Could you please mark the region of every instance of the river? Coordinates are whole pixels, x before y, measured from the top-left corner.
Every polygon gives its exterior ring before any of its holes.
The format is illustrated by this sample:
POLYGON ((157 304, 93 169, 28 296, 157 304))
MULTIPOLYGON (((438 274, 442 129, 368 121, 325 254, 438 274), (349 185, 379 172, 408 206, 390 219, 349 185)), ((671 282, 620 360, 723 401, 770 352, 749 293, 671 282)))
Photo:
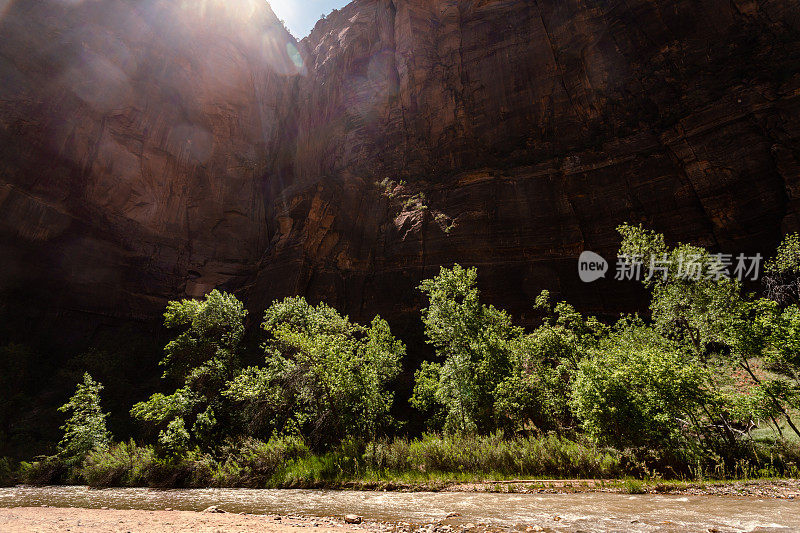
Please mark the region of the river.
POLYGON ((144 489, 90 489, 81 486, 59 487, 24 487, 0 488, 0 507, 32 507, 36 506, 160 510, 201 510, 213 504, 229 512, 316 516, 341 516, 349 513, 361 515, 367 519, 398 523, 426 524, 444 519, 449 513, 460 513, 459 517, 448 522, 462 524, 470 523, 519 528, 537 524, 553 531, 710 531, 800 531, 800 501, 728 496, 631 495, 607 493, 552 494, 500 494, 496 493, 432 492, 401 493, 395 492, 305 490, 209 489, 164 490, 144 489))

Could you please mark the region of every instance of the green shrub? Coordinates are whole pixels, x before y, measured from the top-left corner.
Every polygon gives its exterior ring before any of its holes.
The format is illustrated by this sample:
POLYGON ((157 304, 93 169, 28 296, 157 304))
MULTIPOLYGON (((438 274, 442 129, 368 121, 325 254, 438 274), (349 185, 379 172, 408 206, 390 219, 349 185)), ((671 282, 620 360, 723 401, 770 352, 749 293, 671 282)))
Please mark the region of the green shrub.
POLYGON ((193 461, 186 458, 165 458, 157 456, 154 460, 148 463, 144 473, 147 486, 155 488, 175 488, 192 487, 191 481, 198 478, 199 476, 194 475, 196 466, 193 461))
POLYGON ((253 439, 248 439, 242 442, 236 450, 220 465, 217 475, 219 483, 229 486, 233 485, 257 488, 271 486, 276 473, 286 468, 288 464, 301 459, 307 459, 310 455, 310 450, 301 438, 293 436, 289 437, 274 437, 266 443, 253 439))
POLYGON ((394 397, 388 386, 400 371, 400 362, 405 353, 405 346, 392 336, 388 323, 376 316, 368 327, 357 324, 323 303, 313 306, 303 298, 287 298, 275 303, 266 310, 262 327, 270 338, 265 345, 266 359, 264 367, 250 367, 234 379, 223 394, 243 407, 251 423, 269 428, 271 434, 301 434, 315 451, 326 450, 348 437, 373 439, 391 427, 392 419, 390 412, 394 397))
POLYGON ((580 363, 573 390, 574 408, 588 435, 597 441, 617 446, 677 447, 684 441, 680 420, 699 420, 704 406, 713 404, 709 373, 690 356, 673 343, 657 334, 654 330, 638 322, 621 321, 616 331, 596 349, 591 351, 591 356, 580 363))
POLYGON ((93 452, 87 457, 82 470, 82 475, 85 481, 92 487, 133 486, 142 486, 148 484, 147 475, 155 458, 155 454, 152 447, 139 447, 133 442, 115 444, 107 450, 101 450, 93 452))
POLYGON ((16 475, 15 470, 10 459, 5 457, 0 457, 0 486, 13 486, 16 482, 16 475))
POLYGON ((197 452, 187 452, 185 456, 163 457, 158 455, 151 446, 139 447, 133 442, 119 444, 104 452, 95 452, 89 456, 82 470, 83 477, 90 486, 97 487, 122 486, 147 486, 157 488, 206 487, 214 485, 216 464, 210 456, 197 452))
POLYGON ((61 459, 56 456, 47 456, 33 462, 21 462, 18 472, 19 479, 23 484, 38 485, 50 485, 73 482, 76 477, 72 473, 71 468, 61 459))

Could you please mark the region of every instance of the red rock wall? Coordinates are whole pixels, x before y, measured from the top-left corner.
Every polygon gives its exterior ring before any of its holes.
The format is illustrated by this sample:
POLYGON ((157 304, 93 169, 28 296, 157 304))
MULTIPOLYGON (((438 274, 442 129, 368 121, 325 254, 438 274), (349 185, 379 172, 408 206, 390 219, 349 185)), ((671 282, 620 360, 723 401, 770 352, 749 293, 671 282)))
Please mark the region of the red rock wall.
POLYGON ((52 312, 74 311, 91 315, 145 318, 156 316, 167 298, 183 295, 198 296, 216 286, 249 274, 267 245, 266 206, 263 181, 281 148, 284 113, 294 98, 289 80, 301 74, 288 54, 294 43, 267 5, 256 0, 184 2, 165 0, 139 1, 109 0, 80 2, 29 0, 0 3, 0 138, 0 242, 3 258, 0 287, 10 292, 40 293, 52 312))
POLYGON ((286 190, 269 214, 271 244, 261 264, 253 296, 263 305, 276 294, 300 293, 326 300, 363 318, 375 312, 411 321, 421 303, 414 289, 419 280, 453 261, 479 266, 487 297, 525 318, 537 293, 546 287, 597 313, 627 308, 640 294, 635 286, 603 281, 590 286, 578 282, 575 259, 584 248, 613 256, 618 242, 615 227, 622 222, 641 222, 671 237, 733 252, 769 251, 783 232, 798 229, 797 210, 800 62, 798 35, 800 7, 796 2, 649 0, 621 1, 540 0, 536 1, 359 0, 321 22, 303 43, 310 75, 301 79, 294 180, 309 187, 286 190), (387 193, 374 184, 386 178, 407 183, 387 193), (426 200, 404 205, 421 192, 426 200))
POLYGON ((422 278, 455 261, 479 267, 486 296, 527 320, 535 294, 545 287, 596 313, 629 308, 639 294, 634 286, 606 281, 582 286, 575 271, 576 257, 585 248, 612 256, 618 242, 614 227, 625 221, 646 223, 670 237, 735 252, 768 251, 785 231, 798 229, 800 134, 800 4, 787 0, 358 0, 324 20, 295 48, 270 11, 248 0, 195 3, 217 12, 180 11, 178 2, 85 2, 75 7, 55 1, 12 2, 0 22, 0 69, 12 83, 0 88, 0 131, 4 140, 0 194, 0 232, 7 259, 1 273, 5 286, 52 285, 62 305, 105 314, 156 316, 166 298, 199 294, 217 284, 239 289, 254 310, 281 296, 297 293, 324 300, 361 319, 378 312, 412 328, 421 302, 413 288, 422 278), (240 9, 256 9, 243 19, 240 9))

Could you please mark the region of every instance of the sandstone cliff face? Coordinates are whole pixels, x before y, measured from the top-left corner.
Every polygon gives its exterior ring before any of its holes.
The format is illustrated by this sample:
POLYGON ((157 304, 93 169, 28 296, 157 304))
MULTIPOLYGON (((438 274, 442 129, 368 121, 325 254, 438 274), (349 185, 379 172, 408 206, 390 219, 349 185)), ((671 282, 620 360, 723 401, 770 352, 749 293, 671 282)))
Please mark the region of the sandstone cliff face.
POLYGON ((0 90, 2 281, 4 288, 46 286, 56 294, 54 307, 124 317, 156 317, 167 298, 199 294, 217 285, 240 290, 254 311, 278 297, 296 293, 327 301, 361 320, 379 312, 402 328, 414 326, 420 301, 412 287, 446 263, 478 265, 487 298, 527 320, 534 296, 545 287, 594 312, 619 310, 635 300, 637 288, 611 281, 582 286, 575 272, 575 259, 584 248, 612 256, 618 243, 614 228, 623 221, 642 222, 676 239, 736 252, 767 251, 784 231, 799 230, 800 172, 800 4, 786 0, 358 0, 318 23, 311 35, 298 44, 284 32, 269 9, 256 0, 185 3, 166 1, 51 2, 7 2, 0 24, 0 69, 6 82, 0 90))
POLYGON ((250 273, 267 244, 262 180, 282 139, 282 110, 294 99, 286 79, 303 73, 290 56, 295 44, 266 4, 254 0, 190 2, 114 0, 73 2, 35 0, 0 4, 0 137, 0 242, 2 246, 1 288, 34 300, 33 291, 54 314, 73 312, 127 319, 156 317, 166 298, 181 295, 198 296, 214 287, 250 273))
POLYGON ((606 1, 550 0, 519 1, 359 0, 320 22, 303 44, 310 74, 300 81, 294 178, 298 188, 284 190, 267 215, 271 238, 253 294, 263 304, 277 293, 300 293, 323 299, 363 318, 376 311, 411 324, 421 303, 413 288, 424 277, 453 261, 479 266, 486 296, 526 320, 537 292, 547 287, 596 312, 617 310, 636 299, 636 288, 611 281, 582 286, 575 273, 576 257, 586 248, 612 257, 619 241, 614 228, 623 221, 640 222, 664 232, 670 237, 735 252, 767 251, 785 231, 797 230, 800 90, 799 5, 793 2, 652 0, 606 1), (405 185, 375 186, 386 178, 405 185))

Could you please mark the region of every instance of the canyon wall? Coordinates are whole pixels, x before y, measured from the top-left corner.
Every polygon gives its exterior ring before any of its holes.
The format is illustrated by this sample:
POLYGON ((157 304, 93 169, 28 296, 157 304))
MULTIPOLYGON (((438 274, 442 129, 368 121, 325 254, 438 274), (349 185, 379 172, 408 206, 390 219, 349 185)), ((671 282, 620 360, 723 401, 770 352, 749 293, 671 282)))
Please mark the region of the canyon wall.
POLYGON ((296 62, 297 47, 266 3, 253 1, 219 2, 137 1, 115 0, 76 2, 27 0, 0 3, 0 254, 0 287, 16 313, 30 313, 31 323, 51 319, 89 326, 104 321, 149 320, 159 316, 167 298, 200 295, 215 287, 250 275, 268 244, 264 182, 281 147, 284 113, 295 97, 288 80, 305 72, 296 62))
POLYGON ((608 313, 634 307, 642 294, 635 285, 605 280, 587 286, 577 279, 576 258, 586 248, 613 257, 618 243, 615 227, 624 221, 647 224, 675 241, 689 241, 730 252, 770 252, 785 231, 800 230, 800 3, 785 0, 358 0, 320 21, 309 37, 297 43, 260 0, 85 0, 0 0, 0 269, 0 285, 7 302, 23 303, 24 314, 89 325, 113 321, 157 319, 167 299, 200 295, 216 286, 238 291, 255 312, 277 297, 298 294, 325 301, 361 320, 381 312, 401 334, 418 329, 419 281, 455 261, 479 267, 484 295, 528 322, 534 297, 545 288, 592 312, 608 313))
POLYGON ((692 241, 719 251, 768 254, 784 232, 797 230, 800 90, 800 3, 787 1, 599 0, 466 1, 446 0, 359 0, 319 22, 301 45, 310 73, 299 80, 293 188, 272 188, 268 222, 271 238, 251 293, 261 307, 276 294, 304 294, 327 301, 362 318, 378 311, 404 329, 418 324, 416 310, 424 304, 414 286, 453 260, 479 267, 484 295, 526 322, 533 319, 531 302, 545 288, 576 302, 581 309, 601 313, 635 308, 642 295, 636 285, 603 280, 589 286, 578 281, 576 257, 586 248, 613 258, 619 241, 615 229, 622 222, 642 223, 665 233, 671 241, 692 241))

